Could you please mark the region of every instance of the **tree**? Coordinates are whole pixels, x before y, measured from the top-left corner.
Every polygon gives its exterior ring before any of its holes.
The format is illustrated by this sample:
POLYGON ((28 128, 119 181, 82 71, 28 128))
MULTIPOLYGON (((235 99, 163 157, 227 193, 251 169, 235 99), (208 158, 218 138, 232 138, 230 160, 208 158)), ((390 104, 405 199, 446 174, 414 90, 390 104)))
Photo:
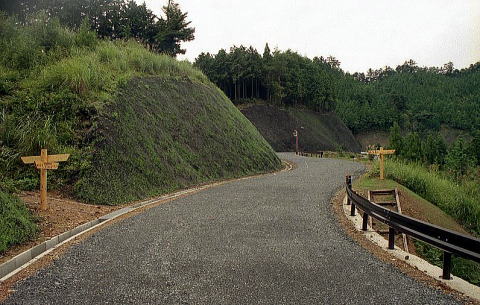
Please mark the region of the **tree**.
POLYGON ((469 146, 470 146, 469 150, 470 150, 472 154, 475 159, 477 165, 480 165, 480 130, 477 130, 473 132, 473 137, 471 141, 469 146))
POLYGON ((445 158, 445 166, 448 171, 450 171, 457 180, 460 180, 461 177, 465 176, 474 165, 475 164, 475 160, 470 151, 466 141, 460 137, 454 143, 450 148, 445 158))
POLYGON ((171 1, 168 6, 163 6, 163 11, 165 15, 165 19, 161 18, 158 22, 159 30, 155 38, 156 42, 155 49, 159 52, 175 57, 179 54, 185 54, 186 50, 181 48, 181 42, 185 42, 192 41, 194 38, 195 28, 188 26, 192 23, 187 20, 187 13, 183 13, 177 3, 171 1))
POLYGON ((430 133, 422 144, 424 157, 424 161, 429 164, 433 164, 442 165, 444 162, 445 156, 447 149, 446 145, 443 139, 439 133, 430 133))
POLYGON ((423 158, 422 147, 422 143, 418 133, 414 132, 413 133, 409 133, 403 140, 403 146, 401 152, 401 157, 411 161, 421 161, 423 158))
POLYGON ((401 130, 399 124, 396 122, 394 122, 393 126, 390 128, 389 143, 390 148, 395 149, 397 155, 400 155, 402 150, 403 143, 403 139, 401 134, 401 130))

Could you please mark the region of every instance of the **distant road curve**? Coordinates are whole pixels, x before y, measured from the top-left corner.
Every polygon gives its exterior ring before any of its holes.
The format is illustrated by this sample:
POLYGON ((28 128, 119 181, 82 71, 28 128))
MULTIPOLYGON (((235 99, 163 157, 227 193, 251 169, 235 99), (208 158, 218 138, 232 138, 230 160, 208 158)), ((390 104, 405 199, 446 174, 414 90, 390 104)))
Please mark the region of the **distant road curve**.
POLYGON ((6 304, 250 304, 458 304, 455 299, 408 277, 387 263, 382 262, 351 240, 336 221, 329 203, 332 195, 343 185, 345 174, 361 170, 363 165, 347 161, 299 157, 289 153, 281 153, 281 157, 299 165, 293 170, 224 184, 150 209, 141 214, 111 225, 71 248, 64 256, 33 276, 17 284, 13 295, 6 300, 6 304))

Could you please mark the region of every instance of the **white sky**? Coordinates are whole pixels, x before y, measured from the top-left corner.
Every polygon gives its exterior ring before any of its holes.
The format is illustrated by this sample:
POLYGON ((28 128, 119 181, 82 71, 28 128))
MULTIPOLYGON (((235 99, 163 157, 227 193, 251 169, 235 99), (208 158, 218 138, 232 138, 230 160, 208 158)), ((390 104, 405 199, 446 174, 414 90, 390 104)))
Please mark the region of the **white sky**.
MULTIPOLYGON (((188 50, 184 57, 192 61, 202 52, 216 53, 221 48, 229 49, 233 45, 254 46, 261 54, 267 41, 272 51, 276 46, 281 50, 291 49, 309 57, 333 55, 341 61, 341 67, 348 72, 364 72, 369 68, 378 68, 388 65, 394 67, 411 58, 421 66, 440 66, 450 61, 458 68, 465 67, 480 60, 480 0, 287 0, 177 0, 182 10, 188 13, 188 18, 196 29, 194 41, 182 45, 188 50)), ((145 0, 146 4, 155 14, 160 14, 161 8, 169 0, 145 0)), ((144 0, 135 0, 141 4, 144 0)))

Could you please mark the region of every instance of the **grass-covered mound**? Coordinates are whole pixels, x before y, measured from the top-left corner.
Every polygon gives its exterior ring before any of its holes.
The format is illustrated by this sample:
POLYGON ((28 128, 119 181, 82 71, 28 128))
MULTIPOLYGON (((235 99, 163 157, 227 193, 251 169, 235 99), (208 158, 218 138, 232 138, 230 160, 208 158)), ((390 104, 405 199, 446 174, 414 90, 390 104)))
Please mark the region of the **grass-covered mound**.
POLYGON ((25 205, 16 197, 8 194, 0 190, 0 253, 4 252, 10 246, 24 242, 30 239, 37 231, 37 227, 31 215, 25 205))
POLYGON ((93 203, 113 204, 141 198, 201 182, 276 169, 280 166, 280 161, 254 128, 205 76, 188 62, 178 61, 168 56, 153 53, 134 41, 110 41, 100 40, 84 26, 77 32, 63 28, 56 21, 40 15, 27 25, 21 26, 13 20, 0 15, 0 104, 1 108, 0 117, 0 187, 8 186, 11 190, 37 187, 38 173, 33 167, 21 164, 19 156, 38 154, 41 148, 48 148, 49 153, 71 153, 70 159, 49 175, 49 188, 60 188, 93 203))
POLYGON ((156 77, 139 77, 133 79, 123 86, 108 111, 102 115, 98 122, 97 141, 94 148, 92 167, 83 172, 81 181, 77 185, 76 193, 84 200, 104 204, 111 204, 138 199, 209 181, 263 172, 279 168, 280 164, 279 160, 270 147, 255 128, 217 88, 212 85, 188 80, 167 80, 156 77))
POLYGON ((334 113, 327 113, 323 114, 309 110, 300 108, 283 108, 273 105, 257 104, 242 106, 242 113, 257 127, 260 132, 276 151, 295 151, 295 142, 292 134, 295 129, 299 131, 299 146, 301 150, 308 151, 315 151, 324 150, 335 151, 342 150, 356 152, 360 152, 361 146, 343 122, 334 113))

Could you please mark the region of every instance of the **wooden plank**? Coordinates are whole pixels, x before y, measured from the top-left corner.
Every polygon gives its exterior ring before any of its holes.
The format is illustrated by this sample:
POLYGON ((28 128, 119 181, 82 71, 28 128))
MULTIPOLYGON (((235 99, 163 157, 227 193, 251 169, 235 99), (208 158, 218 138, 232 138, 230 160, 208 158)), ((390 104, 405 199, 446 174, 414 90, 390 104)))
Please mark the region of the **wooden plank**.
POLYGON ((394 154, 395 152, 395 150, 371 150, 367 152, 369 153, 367 154, 373 154, 378 155, 383 154, 381 155, 386 154, 394 154))
POLYGON ((56 162, 60 162, 67 161, 70 155, 68 154, 58 154, 54 155, 48 155, 48 163, 56 162))
MULTIPOLYGON (((370 228, 374 229, 373 228, 373 217, 369 217, 368 219, 370 228)), ((372 198, 371 196, 371 192, 369 189, 368 194, 368 200, 372 202, 374 202, 370 199, 372 198)))
MULTIPOLYGON (((397 209, 400 214, 402 214, 402 211, 400 202, 399 197, 398 190, 399 189, 395 188, 395 196, 397 203, 397 209)), ((407 237, 406 234, 402 233, 402 238, 404 249, 407 253, 409 252, 408 247, 407 237)))
POLYGON ((37 169, 50 170, 58 169, 59 163, 54 163, 56 162, 50 163, 36 162, 36 167, 37 169))
POLYGON ((27 156, 25 157, 21 157, 22 161, 26 164, 32 164, 36 162, 34 161, 40 161, 41 159, 41 157, 39 156, 27 156))

